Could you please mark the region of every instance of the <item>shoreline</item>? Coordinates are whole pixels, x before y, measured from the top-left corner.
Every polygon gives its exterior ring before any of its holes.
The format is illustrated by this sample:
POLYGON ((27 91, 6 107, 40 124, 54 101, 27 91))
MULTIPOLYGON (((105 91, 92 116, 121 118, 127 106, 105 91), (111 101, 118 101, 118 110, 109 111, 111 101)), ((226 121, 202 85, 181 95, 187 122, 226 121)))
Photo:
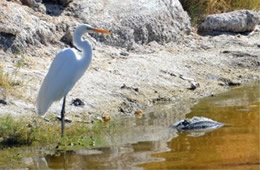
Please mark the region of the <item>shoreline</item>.
MULTIPOLYGON (((260 50, 258 41, 260 38, 260 32, 256 31, 249 36, 235 35, 208 36, 204 37, 194 34, 185 36, 182 43, 161 45, 153 42, 143 46, 137 46, 131 51, 127 51, 123 48, 113 47, 100 44, 94 44, 94 52, 93 60, 90 67, 68 95, 67 103, 71 103, 73 99, 79 98, 86 104, 82 107, 78 107, 68 104, 66 108, 67 112, 67 117, 71 119, 82 119, 90 122, 95 119, 104 115, 109 115, 113 118, 119 115, 133 115, 136 110, 143 110, 157 103, 170 103, 175 101, 184 99, 191 100, 197 100, 203 97, 214 95, 225 91, 231 86, 237 86, 260 79, 259 72, 259 62, 260 50), (193 83, 197 83, 197 87, 191 88, 193 83)), ((23 81, 22 86, 18 86, 17 91, 25 93, 20 97, 10 94, 5 95, 7 104, 0 108, 0 114, 6 114, 9 110, 11 115, 18 115, 35 114, 34 102, 41 82, 47 71, 53 56, 48 57, 24 57, 25 65, 19 69, 16 76, 19 81, 23 81)), ((61 106, 60 102, 55 102, 48 111, 48 115, 55 113, 59 114, 61 106)), ((12 65, 13 63, 6 61, 5 70, 10 70, 10 73, 14 72, 16 68, 12 65)))

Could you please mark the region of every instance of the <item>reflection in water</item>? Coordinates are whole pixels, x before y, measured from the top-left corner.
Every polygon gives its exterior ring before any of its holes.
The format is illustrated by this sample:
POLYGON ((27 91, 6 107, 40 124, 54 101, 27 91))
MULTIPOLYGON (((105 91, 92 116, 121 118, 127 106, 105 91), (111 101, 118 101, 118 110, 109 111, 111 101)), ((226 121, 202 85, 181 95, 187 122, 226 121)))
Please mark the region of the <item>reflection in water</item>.
POLYGON ((123 126, 121 131, 113 132, 113 128, 105 138, 106 142, 112 147, 89 149, 91 150, 81 150, 52 154, 44 157, 38 158, 38 163, 36 166, 35 161, 28 166, 32 168, 39 168, 44 169, 48 168, 57 169, 65 168, 78 169, 165 169, 188 168, 251 168, 255 169, 259 168, 260 163, 259 134, 259 86, 241 88, 235 89, 227 93, 214 97, 208 98, 201 100, 199 104, 193 107, 190 113, 186 115, 187 117, 200 116, 206 117, 229 125, 208 133, 202 136, 194 137, 186 133, 180 133, 175 130, 167 128, 169 125, 184 118, 186 113, 189 111, 185 105, 178 105, 166 110, 155 110, 141 119, 129 118, 121 120, 123 126))
POLYGON ((200 103, 193 107, 192 112, 186 117, 203 116, 221 122, 223 122, 229 125, 223 128, 218 129, 215 131, 208 133, 201 137, 194 138, 184 134, 180 134, 177 138, 171 140, 168 144, 168 148, 172 149, 168 152, 162 152, 158 154, 153 154, 154 157, 161 157, 165 158, 165 161, 157 163, 146 163, 141 165, 141 167, 149 169, 149 168, 156 169, 193 168, 254 168, 258 169, 260 165, 259 132, 259 86, 254 87, 233 89, 232 91, 221 95, 215 98, 206 98, 200 101, 200 103))

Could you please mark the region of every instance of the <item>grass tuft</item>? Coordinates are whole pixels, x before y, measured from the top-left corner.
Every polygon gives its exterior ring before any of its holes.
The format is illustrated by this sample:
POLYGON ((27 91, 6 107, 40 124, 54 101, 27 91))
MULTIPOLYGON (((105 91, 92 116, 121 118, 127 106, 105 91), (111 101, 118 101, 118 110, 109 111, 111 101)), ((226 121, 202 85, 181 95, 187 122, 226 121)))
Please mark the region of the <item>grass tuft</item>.
POLYGON ((20 92, 22 86, 26 86, 25 82, 20 79, 22 78, 18 76, 19 74, 20 69, 24 67, 26 65, 26 61, 24 57, 20 57, 16 62, 14 66, 14 71, 10 73, 5 72, 3 65, 0 64, 0 88, 4 89, 7 92, 17 97, 21 97, 22 95, 21 90, 20 92), (20 88, 17 88, 18 87, 20 88))
POLYGON ((4 89, 8 90, 12 88, 11 81, 10 83, 8 75, 4 73, 2 66, 0 66, 0 87, 4 89))
POLYGON ((80 148, 86 148, 91 147, 97 145, 104 144, 103 136, 108 132, 115 123, 106 124, 102 122, 97 122, 93 125, 75 122, 66 124, 65 132, 65 136, 61 139, 60 128, 60 121, 54 120, 48 122, 39 117, 30 118, 21 118, 23 117, 16 118, 9 116, 0 116, 0 148, 14 147, 21 146, 41 146, 52 145, 55 147, 52 149, 65 150, 70 150, 80 148))
POLYGON ((115 131, 122 131, 121 125, 115 121, 103 122, 97 121, 92 124, 80 123, 78 122, 66 123, 65 136, 61 138, 60 126, 60 122, 55 119, 48 121, 44 120, 38 116, 22 117, 13 117, 9 115, 0 116, 0 169, 5 167, 20 168, 25 168, 28 166, 22 164, 24 164, 23 158, 49 154, 48 150, 49 151, 61 152, 82 149, 90 148, 94 146, 108 146, 105 139, 107 134, 111 134, 115 131))

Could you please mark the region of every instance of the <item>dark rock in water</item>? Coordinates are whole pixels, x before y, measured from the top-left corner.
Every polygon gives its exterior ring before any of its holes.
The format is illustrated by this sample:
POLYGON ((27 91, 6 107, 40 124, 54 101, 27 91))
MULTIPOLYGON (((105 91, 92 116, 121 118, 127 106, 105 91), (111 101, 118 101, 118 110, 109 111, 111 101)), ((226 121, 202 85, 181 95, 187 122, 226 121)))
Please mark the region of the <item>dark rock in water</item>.
POLYGON ((73 99, 71 103, 71 105, 78 106, 84 106, 85 105, 83 101, 81 99, 77 98, 75 99, 73 99))
POLYGON ((175 128, 180 131, 206 131, 211 130, 224 126, 224 124, 204 117, 196 117, 196 116, 191 119, 185 119, 175 123, 170 126, 170 127, 175 128))

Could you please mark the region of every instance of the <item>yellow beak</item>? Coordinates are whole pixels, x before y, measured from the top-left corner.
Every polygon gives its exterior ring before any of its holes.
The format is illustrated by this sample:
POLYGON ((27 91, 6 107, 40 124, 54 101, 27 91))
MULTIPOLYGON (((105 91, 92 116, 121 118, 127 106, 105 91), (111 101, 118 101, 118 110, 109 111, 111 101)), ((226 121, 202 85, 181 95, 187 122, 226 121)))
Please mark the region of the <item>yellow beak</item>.
POLYGON ((110 34, 110 32, 106 30, 97 28, 93 28, 93 31, 98 32, 105 34, 110 34))

